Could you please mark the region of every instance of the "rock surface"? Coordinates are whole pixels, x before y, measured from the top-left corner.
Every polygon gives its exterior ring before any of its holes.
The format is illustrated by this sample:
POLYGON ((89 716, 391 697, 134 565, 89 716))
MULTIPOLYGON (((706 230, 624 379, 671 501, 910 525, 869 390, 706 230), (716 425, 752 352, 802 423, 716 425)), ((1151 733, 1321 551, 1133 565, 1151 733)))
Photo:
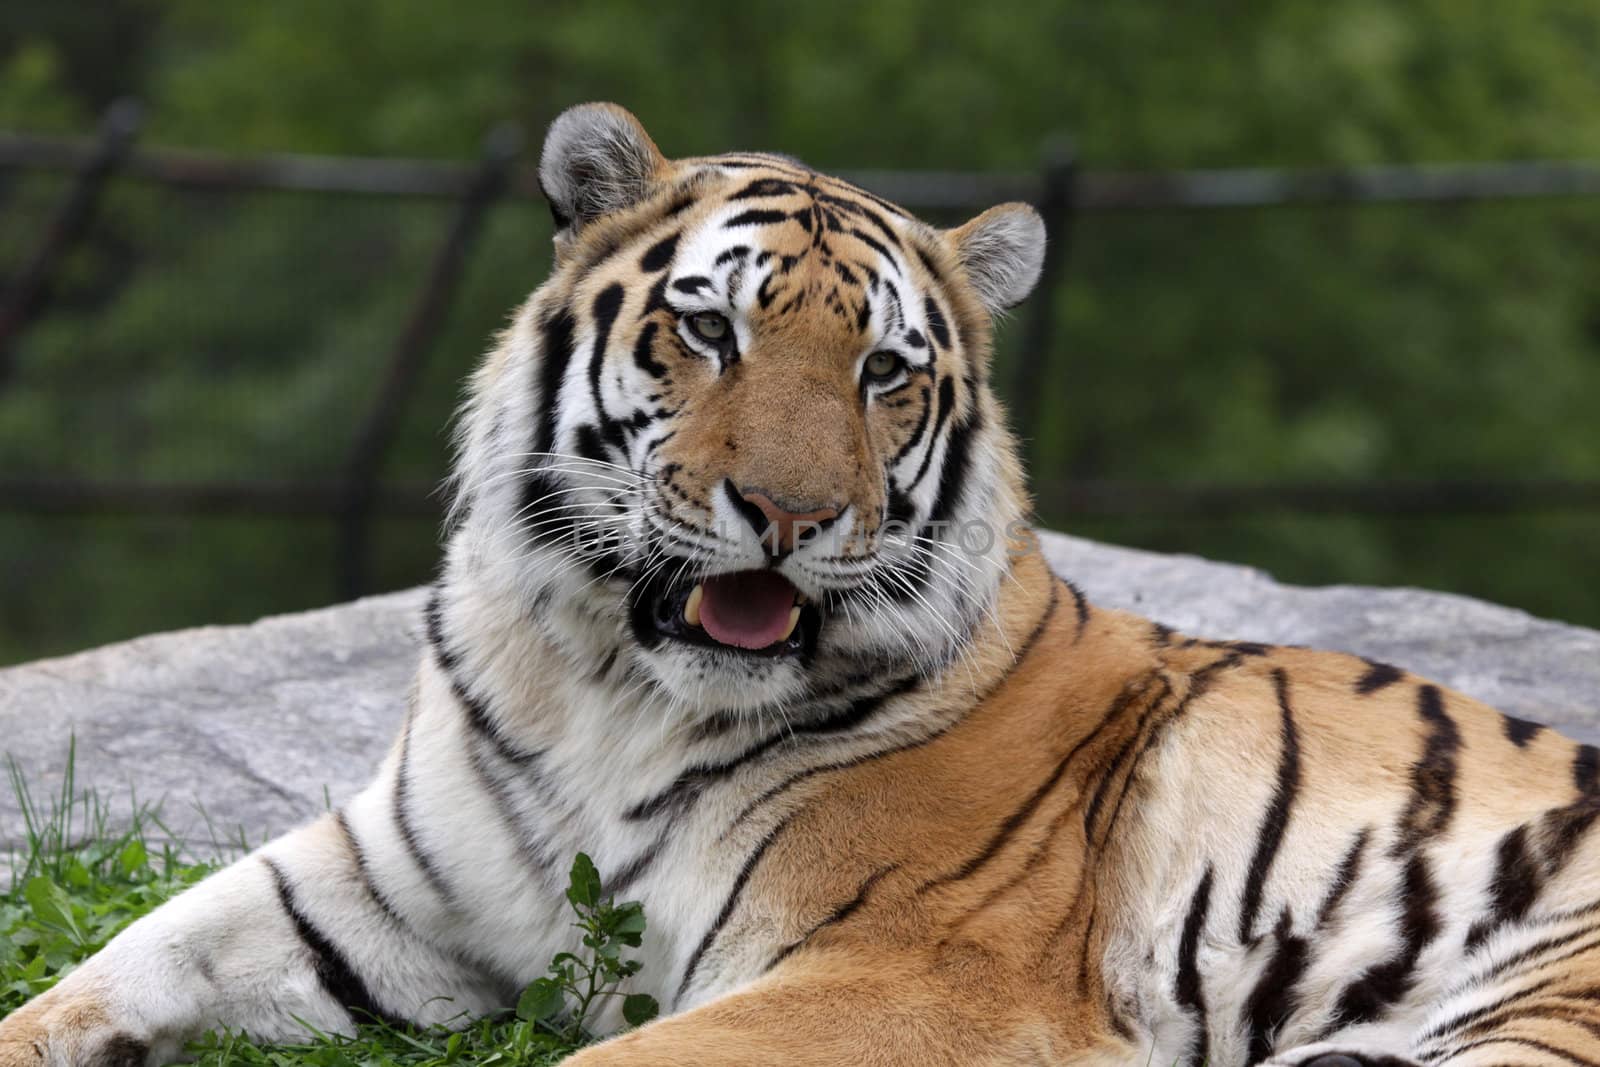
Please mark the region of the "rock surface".
MULTIPOLYGON (((396 729, 414 666, 424 591, 414 590, 243 626, 205 628, 151 636, 79 654, 0 671, 0 749, 10 754, 40 802, 60 790, 70 739, 76 738, 76 781, 95 787, 124 813, 130 798, 162 802, 163 820, 198 853, 212 853, 211 838, 258 841, 348 797, 370 776, 396 729)), ((1547 722, 1582 740, 1600 740, 1600 634, 1466 598, 1406 589, 1290 587, 1250 568, 1112 547, 1058 535, 1045 535, 1046 552, 1058 572, 1073 579, 1097 603, 1137 611, 1192 634, 1314 646, 1352 652, 1407 667, 1517 715, 1547 722)), ((0 861, 23 837, 22 813, 10 790, 0 789, 0 861)))

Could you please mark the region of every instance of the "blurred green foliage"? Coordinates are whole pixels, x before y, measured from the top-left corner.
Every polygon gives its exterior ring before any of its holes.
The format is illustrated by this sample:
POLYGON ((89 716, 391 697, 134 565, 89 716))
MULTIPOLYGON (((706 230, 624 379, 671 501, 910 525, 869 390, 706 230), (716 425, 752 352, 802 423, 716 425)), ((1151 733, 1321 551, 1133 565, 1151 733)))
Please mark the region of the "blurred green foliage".
MULTIPOLYGON (((0 129, 82 133, 116 94, 147 102, 146 142, 220 149, 471 158, 488 127, 507 117, 536 132, 566 105, 612 98, 634 109, 669 155, 765 146, 793 153, 822 168, 1030 168, 1049 134, 1070 133, 1088 169, 1319 165, 1600 157, 1600 8, 1588 0, 1391 0, 972 4, 947 0, 680 3, 324 0, 104 0, 92 6, 11 0, 0 18, 0 129)), ((1035 474, 1187 480, 1600 476, 1600 200, 1089 215, 1077 221, 1048 353, 1044 421, 1032 450, 1035 474)), ((0 394, 0 472, 140 479, 329 477, 335 473, 451 212, 448 204, 291 194, 196 194, 118 182, 92 237, 70 258, 49 317, 28 334, 0 394)), ((306 520, 20 518, 0 513, 0 663, 173 626, 245 619, 333 598, 332 523, 306 520)), ((1405 583, 1468 592, 1554 616, 1600 625, 1600 515, 1408 520, 1294 517, 1078 521, 1042 503, 1050 524, 1102 539, 1256 563, 1291 581, 1405 583)), ((387 469, 396 478, 440 477, 458 384, 508 312, 548 269, 548 229, 539 204, 496 206, 387 469)), ((0 282, 18 267, 64 185, 59 176, 0 174, 0 282)), ((384 588, 425 580, 437 550, 430 522, 380 522, 377 571, 384 588)), ((998 358, 1019 359, 1013 322, 998 358)))

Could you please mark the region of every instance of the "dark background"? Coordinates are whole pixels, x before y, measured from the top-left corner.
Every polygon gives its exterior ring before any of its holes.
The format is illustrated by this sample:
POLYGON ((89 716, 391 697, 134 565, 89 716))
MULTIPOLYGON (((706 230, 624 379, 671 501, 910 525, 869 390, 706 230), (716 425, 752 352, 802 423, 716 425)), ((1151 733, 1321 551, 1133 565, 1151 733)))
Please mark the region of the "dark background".
MULTIPOLYGON (((669 156, 772 147, 828 170, 878 168, 1037 172, 1046 142, 1070 136, 1083 173, 1241 167, 1326 167, 1600 158, 1600 4, 1281 0, 1276 2, 977 4, 967 0, 649 3, 208 2, 9 0, 0 16, 0 131, 88 135, 114 98, 143 101, 139 147, 476 160, 486 131, 508 119, 528 132, 520 165, 531 164, 544 123, 573 102, 611 98, 635 110, 669 156)), ((1456 202, 1123 210, 1077 214, 1038 362, 1032 466, 1041 488, 1064 478, 1196 484, 1394 485, 1403 505, 1414 481, 1600 480, 1600 196, 1456 202)), ((447 199, 189 188, 112 176, 92 225, 60 262, 43 309, 0 357, 0 479, 55 483, 325 482, 339 477, 457 206, 447 199)), ((43 513, 0 499, 0 663, 172 627, 234 621, 331 602, 340 595, 336 521, 315 515, 43 513)), ((1544 502, 1496 515, 1469 504, 1426 515, 1323 506, 1091 514, 1052 489, 1039 502, 1048 525, 1102 540, 1254 563, 1291 582, 1409 584, 1467 593, 1600 626, 1600 507, 1544 502)), ((509 196, 490 207, 381 468, 386 483, 428 484, 442 477, 458 385, 509 312, 548 270, 548 215, 537 201, 509 196)), ((0 168, 0 291, 19 280, 74 179, 70 171, 0 168)), ((425 514, 375 519, 367 589, 390 589, 426 580, 436 557, 437 519, 425 514)), ((1001 379, 1013 381, 1027 307, 1002 329, 1001 379)))

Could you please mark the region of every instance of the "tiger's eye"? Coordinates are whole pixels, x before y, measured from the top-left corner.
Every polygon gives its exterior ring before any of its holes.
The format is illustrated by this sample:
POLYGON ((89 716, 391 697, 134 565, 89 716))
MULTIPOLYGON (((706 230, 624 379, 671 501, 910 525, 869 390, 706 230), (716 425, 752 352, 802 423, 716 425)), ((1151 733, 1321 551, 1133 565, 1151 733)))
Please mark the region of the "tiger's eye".
POLYGON ((718 344, 727 339, 731 332, 731 325, 725 316, 714 312, 701 312, 690 316, 688 320, 691 330, 701 339, 709 343, 718 344))
POLYGON ((881 382, 893 378, 901 369, 903 362, 898 354, 886 351, 879 351, 871 354, 867 357, 863 368, 865 376, 870 380, 881 382))

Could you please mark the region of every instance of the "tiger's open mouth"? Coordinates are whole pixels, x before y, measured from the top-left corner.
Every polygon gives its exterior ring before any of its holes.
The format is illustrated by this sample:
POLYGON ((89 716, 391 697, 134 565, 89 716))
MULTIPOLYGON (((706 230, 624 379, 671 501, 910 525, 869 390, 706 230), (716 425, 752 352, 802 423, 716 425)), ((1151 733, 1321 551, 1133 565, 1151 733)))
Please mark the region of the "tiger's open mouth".
POLYGON ((784 576, 770 570, 747 570, 641 591, 633 606, 634 630, 651 643, 665 639, 756 656, 807 656, 814 651, 822 620, 819 610, 784 576))

